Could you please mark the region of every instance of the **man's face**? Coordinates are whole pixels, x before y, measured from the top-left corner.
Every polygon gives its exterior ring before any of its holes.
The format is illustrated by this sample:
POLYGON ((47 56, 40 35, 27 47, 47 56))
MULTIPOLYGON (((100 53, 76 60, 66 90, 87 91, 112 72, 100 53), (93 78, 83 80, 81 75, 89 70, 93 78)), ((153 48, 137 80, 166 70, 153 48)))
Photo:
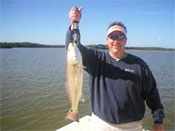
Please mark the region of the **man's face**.
MULTIPOLYGON (((106 38, 108 47, 109 47, 109 51, 113 54, 119 53, 124 51, 125 49, 126 42, 127 38, 125 37, 122 39, 117 38, 115 39, 108 37, 106 38)), ((116 36, 124 34, 123 33, 119 31, 114 31, 116 32, 112 32, 110 35, 115 37, 116 36)))

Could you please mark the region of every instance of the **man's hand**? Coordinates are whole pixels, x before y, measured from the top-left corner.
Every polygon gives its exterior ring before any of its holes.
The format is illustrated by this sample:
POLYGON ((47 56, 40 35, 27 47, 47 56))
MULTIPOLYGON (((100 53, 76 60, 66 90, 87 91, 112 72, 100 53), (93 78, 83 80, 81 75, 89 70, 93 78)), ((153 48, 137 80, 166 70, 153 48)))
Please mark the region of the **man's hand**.
POLYGON ((71 24, 75 21, 80 22, 81 16, 82 7, 80 7, 77 9, 76 7, 72 7, 69 13, 69 18, 71 22, 71 24))
POLYGON ((152 131, 165 131, 164 126, 164 124, 153 124, 152 131))

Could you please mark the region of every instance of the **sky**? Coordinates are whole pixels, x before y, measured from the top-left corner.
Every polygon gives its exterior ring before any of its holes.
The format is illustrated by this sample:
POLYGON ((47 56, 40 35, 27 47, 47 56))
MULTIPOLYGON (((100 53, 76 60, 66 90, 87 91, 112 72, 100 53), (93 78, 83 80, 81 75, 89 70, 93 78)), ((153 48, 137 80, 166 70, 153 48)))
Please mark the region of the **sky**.
POLYGON ((117 21, 124 23, 127 28, 127 47, 154 47, 175 48, 175 41, 174 34, 175 26, 174 22, 175 8, 175 4, 174 0, 0 0, 0 42, 29 42, 52 45, 64 45, 66 33, 70 25, 70 21, 68 15, 70 8, 74 6, 83 8, 82 13, 82 17, 80 23, 81 43, 85 45, 94 44, 106 44, 106 29, 112 22, 117 21))

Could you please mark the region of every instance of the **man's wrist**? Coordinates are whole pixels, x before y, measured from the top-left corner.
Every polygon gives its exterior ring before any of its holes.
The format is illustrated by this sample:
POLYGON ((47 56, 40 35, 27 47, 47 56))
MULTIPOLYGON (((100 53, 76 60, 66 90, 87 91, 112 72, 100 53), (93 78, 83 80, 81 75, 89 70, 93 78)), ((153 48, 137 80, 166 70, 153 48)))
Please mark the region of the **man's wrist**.
POLYGON ((79 25, 77 24, 76 26, 73 24, 72 23, 70 28, 71 30, 78 29, 79 29, 79 25))

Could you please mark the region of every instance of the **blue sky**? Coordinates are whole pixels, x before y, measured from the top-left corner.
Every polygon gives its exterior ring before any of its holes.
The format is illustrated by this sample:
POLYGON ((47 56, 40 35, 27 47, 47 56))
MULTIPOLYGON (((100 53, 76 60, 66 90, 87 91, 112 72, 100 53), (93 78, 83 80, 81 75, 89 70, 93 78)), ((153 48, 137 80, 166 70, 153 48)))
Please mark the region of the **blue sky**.
POLYGON ((132 47, 136 46, 143 47, 160 47, 175 48, 174 33, 174 21, 175 5, 174 0, 1 0, 0 11, 1 15, 0 42, 33 42, 43 44, 61 45, 65 43, 65 35, 67 30, 70 23, 68 16, 69 11, 72 6, 83 7, 81 23, 80 22, 81 40, 82 44, 86 45, 89 44, 106 44, 106 29, 110 23, 117 20, 122 22, 126 25, 128 32, 128 38, 127 45, 132 47))

